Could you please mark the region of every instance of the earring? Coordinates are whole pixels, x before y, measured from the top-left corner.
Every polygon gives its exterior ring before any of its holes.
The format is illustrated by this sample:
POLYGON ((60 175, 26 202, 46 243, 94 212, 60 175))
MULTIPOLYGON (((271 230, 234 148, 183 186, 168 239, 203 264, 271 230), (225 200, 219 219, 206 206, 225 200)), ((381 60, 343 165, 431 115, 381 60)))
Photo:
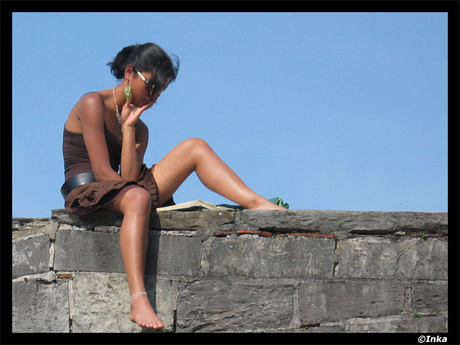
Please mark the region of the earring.
POLYGON ((132 93, 132 90, 131 85, 129 81, 128 80, 125 84, 124 89, 124 93, 127 101, 129 101, 129 99, 132 93))

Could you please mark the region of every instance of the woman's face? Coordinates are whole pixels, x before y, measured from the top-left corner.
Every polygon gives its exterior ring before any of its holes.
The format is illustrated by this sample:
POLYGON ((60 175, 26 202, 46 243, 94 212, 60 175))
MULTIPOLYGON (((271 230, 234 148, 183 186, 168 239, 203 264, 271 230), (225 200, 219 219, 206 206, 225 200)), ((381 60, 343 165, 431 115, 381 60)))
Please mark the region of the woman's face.
POLYGON ((152 76, 152 73, 144 72, 137 72, 137 71, 133 73, 133 78, 131 82, 132 86, 132 103, 140 107, 147 105, 149 103, 155 103, 160 95, 160 94, 155 95, 151 95, 148 93, 152 90, 149 89, 148 82, 152 76))

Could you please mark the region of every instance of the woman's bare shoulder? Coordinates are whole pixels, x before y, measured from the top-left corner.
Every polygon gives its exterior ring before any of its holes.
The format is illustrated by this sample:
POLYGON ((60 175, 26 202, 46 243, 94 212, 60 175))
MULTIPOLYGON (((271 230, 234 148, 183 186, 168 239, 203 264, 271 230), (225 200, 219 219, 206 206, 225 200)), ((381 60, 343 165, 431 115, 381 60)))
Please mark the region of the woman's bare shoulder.
POLYGON ((82 133, 82 122, 86 122, 89 121, 93 123, 103 123, 104 119, 104 111, 105 107, 102 95, 97 92, 90 92, 83 95, 75 105, 70 113, 65 125, 66 129, 73 132, 82 133))
POLYGON ((77 103, 77 105, 85 110, 92 110, 94 109, 99 110, 105 107, 104 102, 102 95, 98 92, 91 92, 84 94, 77 103))

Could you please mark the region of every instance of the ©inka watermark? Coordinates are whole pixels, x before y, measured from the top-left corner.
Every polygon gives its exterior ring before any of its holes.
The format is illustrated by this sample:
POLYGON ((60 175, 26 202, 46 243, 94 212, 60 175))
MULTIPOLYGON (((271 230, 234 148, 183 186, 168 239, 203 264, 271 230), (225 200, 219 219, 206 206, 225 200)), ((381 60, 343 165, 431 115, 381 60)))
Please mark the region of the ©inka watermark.
POLYGON ((438 335, 437 336, 433 336, 427 335, 428 336, 422 335, 418 337, 418 342, 421 343, 446 343, 447 341, 447 337, 442 337, 438 335))

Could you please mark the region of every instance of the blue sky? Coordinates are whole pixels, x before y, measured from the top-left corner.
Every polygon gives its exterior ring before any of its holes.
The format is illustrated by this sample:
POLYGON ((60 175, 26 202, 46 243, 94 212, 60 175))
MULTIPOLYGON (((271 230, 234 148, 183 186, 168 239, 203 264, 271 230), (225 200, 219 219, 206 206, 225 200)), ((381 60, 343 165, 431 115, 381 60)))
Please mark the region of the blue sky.
MULTIPOLYGON (((81 96, 87 92, 112 88, 117 82, 106 65, 123 47, 136 43, 154 42, 181 59, 178 78, 142 118, 150 129, 150 143, 144 160, 150 165, 158 161, 179 142, 190 137, 204 138, 214 149, 253 190, 268 198, 279 196, 294 209, 447 212, 447 13, 91 13, 13 13, 13 134, 12 209, 14 217, 50 217, 52 209, 64 208, 60 188, 63 181, 62 134, 67 115, 81 96)), ((230 201, 208 191, 193 174, 175 194, 176 203, 199 199, 218 204, 230 201)))

